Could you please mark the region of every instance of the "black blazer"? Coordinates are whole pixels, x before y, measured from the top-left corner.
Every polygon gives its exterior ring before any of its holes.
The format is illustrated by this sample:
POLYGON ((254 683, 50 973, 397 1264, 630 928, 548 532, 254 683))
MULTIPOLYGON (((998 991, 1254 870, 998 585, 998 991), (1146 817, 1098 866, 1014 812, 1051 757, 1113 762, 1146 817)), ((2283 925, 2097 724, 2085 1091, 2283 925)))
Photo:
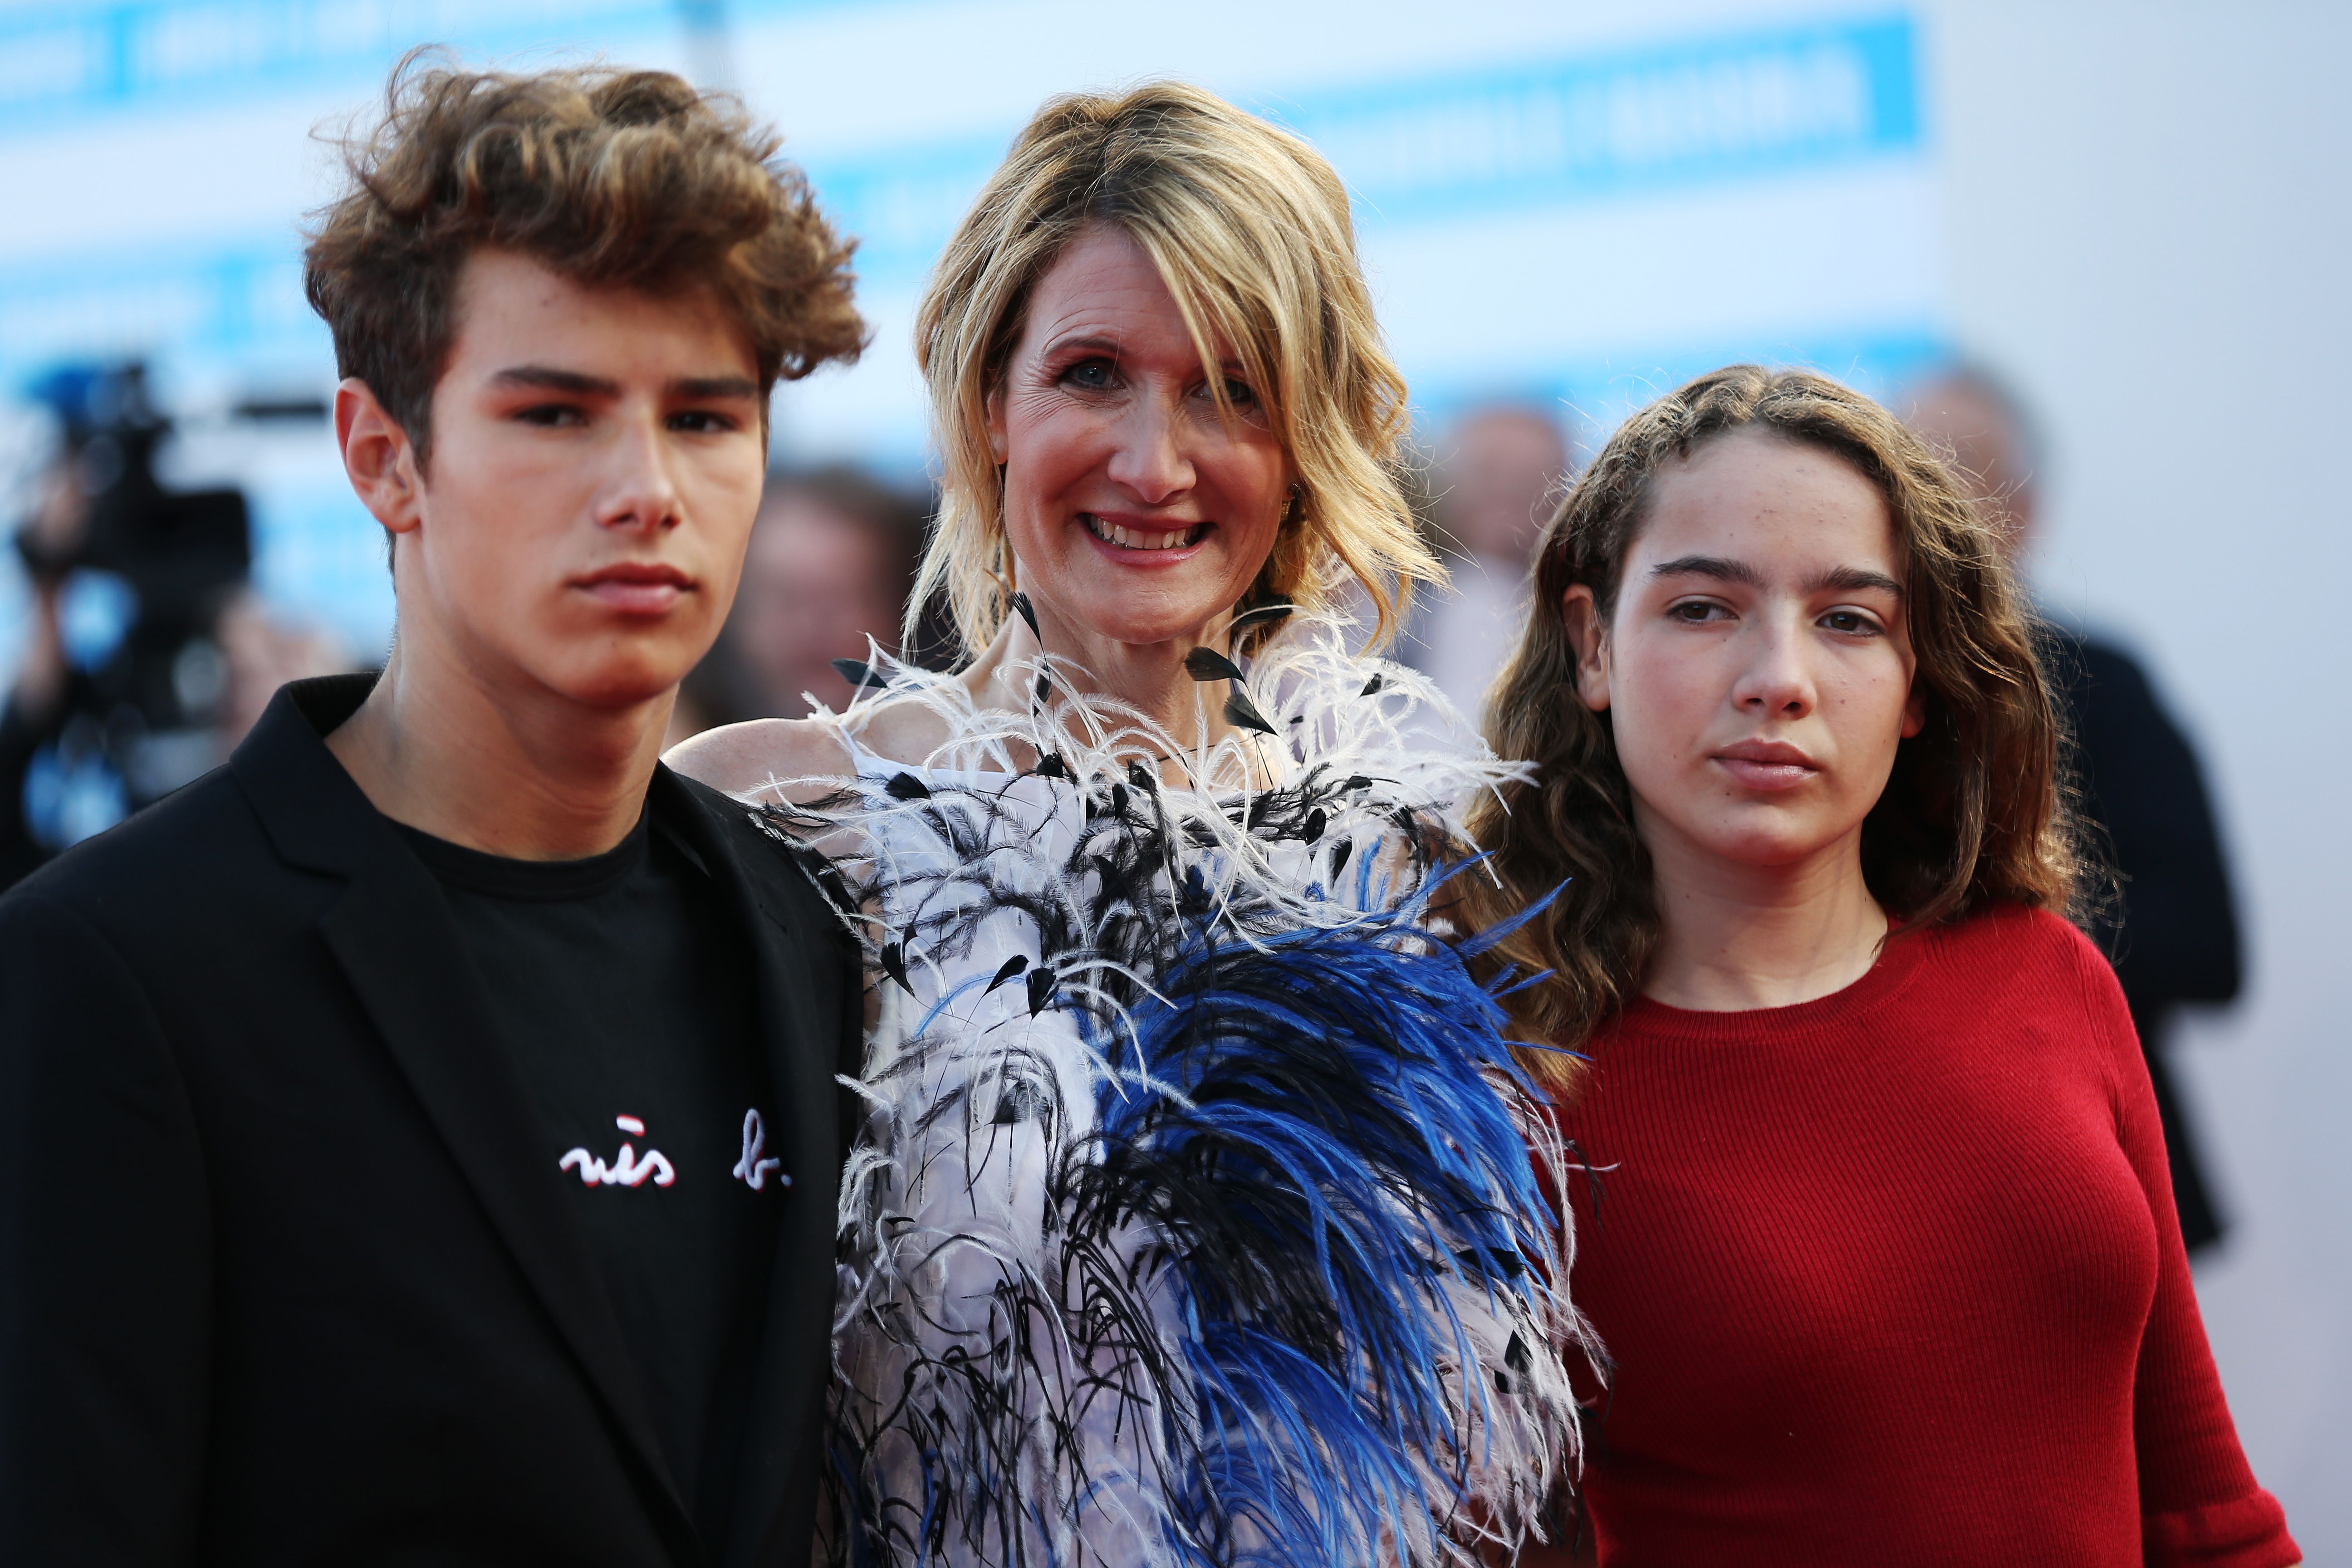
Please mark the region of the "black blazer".
MULTIPOLYGON (((0 1563, 692 1563, 710 1561, 663 1460, 599 1272, 530 1125, 523 1088, 482 1028, 483 1009, 437 884, 321 743, 368 690, 363 676, 287 687, 227 766, 48 866, 0 900, 0 1563)), ((809 1560, 829 1364, 835 1202, 849 1113, 835 1076, 856 1070, 861 982, 853 943, 818 884, 822 865, 765 836, 740 805, 658 768, 649 806, 729 892, 750 935, 776 1116, 771 1148, 795 1179, 782 1205, 770 1300, 724 1562, 750 1565, 809 1560)))

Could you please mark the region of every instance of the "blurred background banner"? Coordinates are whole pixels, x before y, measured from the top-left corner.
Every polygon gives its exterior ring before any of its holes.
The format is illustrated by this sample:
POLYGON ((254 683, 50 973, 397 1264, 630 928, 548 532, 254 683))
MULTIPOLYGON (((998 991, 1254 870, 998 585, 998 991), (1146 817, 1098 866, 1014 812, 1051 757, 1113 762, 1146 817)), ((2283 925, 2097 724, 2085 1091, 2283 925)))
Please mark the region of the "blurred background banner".
POLYGON ((332 384, 325 335, 300 299, 297 229, 331 180, 330 133, 376 100, 387 66, 416 42, 446 42, 465 59, 529 65, 589 55, 669 68, 739 91, 783 131, 828 207, 860 241, 860 280, 878 341, 863 365, 785 390, 778 407, 778 456, 793 462, 855 461, 912 479, 924 462, 923 411, 907 335, 923 276, 1012 134, 1047 91, 1180 72, 1239 99, 1316 142, 1353 188, 1386 325, 1427 420, 1497 394, 1546 401, 1592 433, 1685 375, 1740 356, 1808 363, 1883 391, 1944 352, 1932 178, 1916 25, 1900 9, 1654 5, 1638 23, 1496 6, 1469 28, 1427 8, 1211 6, 1187 10, 1189 46, 1171 57, 1168 21, 1130 8, 742 0, 677 4, 299 0, 122 0, 0 8, 0 177, 17 221, 0 233, 0 390, 17 390, 58 363, 138 355, 184 426, 169 461, 191 479, 237 478, 254 502, 255 579, 264 595, 380 654, 391 605, 375 544, 314 432, 256 430, 211 417, 240 398, 322 396, 332 384), (1723 266, 1724 235, 1740 235, 1759 265, 1723 266))
POLYGON ((2316 1563, 2352 1556, 2352 1168, 2336 1155, 2352 1100, 2352 963, 2347 963, 2352 650, 2312 588, 2352 575, 2337 384, 2352 353, 2352 9, 2312 0, 2181 0, 2160 6, 2048 0, 1647 0, 1647 4, 1207 0, 1163 7, 1011 0, 0 0, 0 521, 70 534, 58 475, 111 498, 92 515, 105 558, 0 552, 0 687, 148 692, 138 736, 25 732, 46 847, 80 837, 219 752, 278 678, 383 659, 393 616, 381 537, 349 493, 320 415, 335 379, 325 333, 300 299, 299 226, 335 184, 334 134, 377 111, 388 67, 418 43, 518 69, 598 56, 741 92, 860 245, 861 297, 877 333, 865 361, 779 392, 772 487, 730 637, 686 693, 698 722, 844 698, 828 661, 884 626, 908 572, 927 492, 922 400, 908 339, 915 301, 939 247, 1018 127, 1047 95, 1166 75, 1199 81, 1309 137, 1349 182, 1384 326, 1407 374, 1458 593, 1415 624, 1406 652, 1471 703, 1523 603, 1519 563, 1543 496, 1628 410, 1696 372, 1741 357, 1813 365, 1903 407, 1953 365, 1988 374, 2009 430, 2011 499, 2032 508, 2029 572, 2054 616, 2135 658, 2153 713, 2194 748, 2244 939, 2243 1000, 2225 1013, 2187 993, 2171 1054, 2223 1239, 2199 1258, 2200 1295, 2250 1456, 2316 1563), (201 572, 142 554, 161 498, 210 531, 201 572))

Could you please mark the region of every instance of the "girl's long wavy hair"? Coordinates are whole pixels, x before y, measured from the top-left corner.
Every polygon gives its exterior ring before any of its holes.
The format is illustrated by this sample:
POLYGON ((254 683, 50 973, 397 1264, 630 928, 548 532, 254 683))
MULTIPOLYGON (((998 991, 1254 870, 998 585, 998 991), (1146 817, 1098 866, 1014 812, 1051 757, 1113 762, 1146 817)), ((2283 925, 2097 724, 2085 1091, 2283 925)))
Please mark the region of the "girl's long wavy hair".
POLYGON ((1460 879, 1465 915, 1488 926, 1558 889, 1554 901, 1500 944, 1501 956, 1524 972, 1549 973, 1509 998, 1523 1039, 1554 1048, 1523 1048, 1525 1065, 1557 1093, 1577 1086, 1574 1058, 1600 1023, 1636 995, 1660 935, 1650 860, 1638 835, 1609 715, 1589 710, 1575 693, 1577 657, 1561 606, 1572 584, 1591 588, 1603 628, 1612 615, 1628 551, 1643 523, 1656 476, 1729 432, 1754 427, 1838 455, 1878 487, 1891 517, 1927 724, 1901 745, 1885 790, 1864 824, 1861 859, 1871 893, 1913 932, 2000 903, 2066 910, 2079 883, 2074 821, 2061 776, 2062 729, 2036 656, 2035 619, 2003 560, 1997 530, 1948 463, 1876 403, 1819 374, 1738 364, 1701 376, 1628 418, 1560 503, 1539 544, 1528 625, 1488 698, 1486 736, 1499 755, 1533 763, 1533 780, 1506 784, 1471 810, 1468 828, 1496 876, 1460 879))
MULTIPOLYGON (((1205 364, 1221 339, 1233 347, 1295 466, 1298 490, 1245 604, 1286 597, 1312 611, 1343 603, 1351 578, 1376 616, 1375 647, 1399 626, 1413 583, 1443 581, 1444 570, 1420 539, 1407 490, 1405 384, 1384 349, 1359 261, 1347 191, 1327 161, 1305 142, 1199 88, 1156 81, 1116 96, 1075 94, 1049 100, 1019 135, 944 250, 919 309, 915 334, 941 468, 941 505, 908 606, 908 631, 936 595, 944 597, 968 658, 994 637, 1020 585, 1003 521, 1003 483, 987 437, 987 399, 1001 384, 1035 284, 1075 238, 1097 225, 1119 228, 1142 247, 1170 288, 1205 364)), ((1228 416, 1221 379, 1209 384, 1228 416)))

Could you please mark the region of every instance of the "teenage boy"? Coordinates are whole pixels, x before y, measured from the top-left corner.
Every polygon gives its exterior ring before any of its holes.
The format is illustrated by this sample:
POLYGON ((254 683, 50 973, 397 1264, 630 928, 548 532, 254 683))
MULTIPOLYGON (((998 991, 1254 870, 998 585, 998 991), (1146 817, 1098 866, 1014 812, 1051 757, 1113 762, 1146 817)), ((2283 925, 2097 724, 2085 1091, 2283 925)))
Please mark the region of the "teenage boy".
POLYGON ((741 806, 657 764, 675 688, 722 625, 760 498, 771 385, 858 349, 845 254, 766 134, 669 75, 595 71, 506 77, 408 68, 308 249, 306 281, 340 361, 335 427, 352 487, 390 537, 399 634, 385 672, 287 686, 226 767, 49 866, 0 901, 0 1560, 14 1564, 389 1563, 805 1563, 812 1537, 832 1302, 835 1208, 861 998, 855 956, 814 863, 764 833, 741 806))

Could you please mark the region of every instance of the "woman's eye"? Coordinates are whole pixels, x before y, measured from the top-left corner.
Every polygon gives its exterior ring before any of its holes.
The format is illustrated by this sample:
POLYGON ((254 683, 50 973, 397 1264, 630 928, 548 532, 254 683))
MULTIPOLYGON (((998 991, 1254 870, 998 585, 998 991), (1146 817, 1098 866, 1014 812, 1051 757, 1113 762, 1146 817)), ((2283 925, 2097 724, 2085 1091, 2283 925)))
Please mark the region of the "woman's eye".
POLYGON ((1254 407, 1256 401, 1255 392, 1245 382, 1231 377, 1224 379, 1223 386, 1227 399, 1232 405, 1238 408, 1254 407))
POLYGON ((1088 359, 1075 363, 1063 372, 1061 379, 1066 384, 1086 390, 1106 390, 1114 384, 1113 366, 1103 359, 1088 359))

